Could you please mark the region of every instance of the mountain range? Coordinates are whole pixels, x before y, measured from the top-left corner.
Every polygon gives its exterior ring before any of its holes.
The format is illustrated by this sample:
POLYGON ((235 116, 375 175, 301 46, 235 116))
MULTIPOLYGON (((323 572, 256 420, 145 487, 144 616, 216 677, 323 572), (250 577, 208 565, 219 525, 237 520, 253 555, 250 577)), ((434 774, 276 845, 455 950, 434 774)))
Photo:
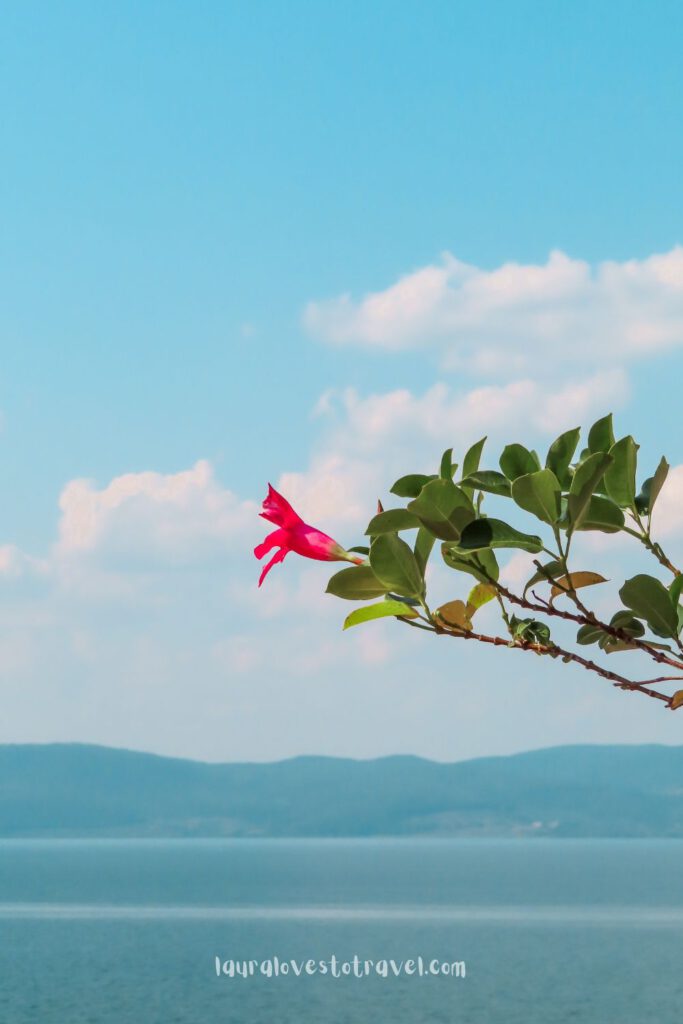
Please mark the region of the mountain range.
POLYGON ((568 746, 446 764, 409 756, 390 756, 368 761, 306 755, 274 763, 236 763, 212 764, 82 744, 0 745, 0 837, 152 837, 233 836, 237 837, 486 836, 631 837, 683 837, 683 746, 568 746))

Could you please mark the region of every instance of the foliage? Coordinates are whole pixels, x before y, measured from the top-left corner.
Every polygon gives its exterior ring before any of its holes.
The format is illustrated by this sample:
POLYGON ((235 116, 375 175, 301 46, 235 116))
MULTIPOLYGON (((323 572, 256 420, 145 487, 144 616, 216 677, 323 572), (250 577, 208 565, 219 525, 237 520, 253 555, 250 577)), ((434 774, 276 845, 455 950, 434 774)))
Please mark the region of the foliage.
POLYGON ((586 447, 580 448, 580 427, 565 432, 551 444, 543 464, 538 454, 519 443, 506 445, 495 468, 480 468, 485 438, 465 452, 460 473, 449 448, 441 458, 438 474, 407 474, 395 482, 390 492, 405 503, 377 513, 367 527, 368 546, 351 549, 365 554, 362 564, 341 570, 331 578, 327 592, 354 602, 382 598, 347 615, 344 628, 387 616, 422 631, 527 651, 581 666, 621 687, 664 701, 671 710, 683 706, 683 607, 680 603, 683 577, 651 535, 653 512, 670 468, 665 457, 638 488, 638 446, 631 436, 615 439, 611 414, 598 420, 588 431, 586 447), (605 576, 570 558, 577 533, 592 532, 625 536, 644 547, 666 578, 640 573, 626 580, 618 591, 621 604, 606 616, 591 611, 584 590, 606 583, 605 576), (657 678, 640 680, 624 676, 585 656, 587 646, 604 655, 632 651, 663 665, 657 678), (508 550, 534 554, 535 570, 519 594, 500 582, 498 558, 508 550), (426 580, 429 561, 439 556, 454 573, 454 598, 434 609, 429 607, 426 580), (496 601, 504 636, 479 632, 473 624, 479 608, 496 601), (575 648, 562 647, 552 639, 552 620, 562 620, 576 630, 575 648), (483 510, 491 500, 508 505, 514 519, 529 522, 523 530, 483 510), (679 681, 682 688, 670 694, 653 687, 679 681))

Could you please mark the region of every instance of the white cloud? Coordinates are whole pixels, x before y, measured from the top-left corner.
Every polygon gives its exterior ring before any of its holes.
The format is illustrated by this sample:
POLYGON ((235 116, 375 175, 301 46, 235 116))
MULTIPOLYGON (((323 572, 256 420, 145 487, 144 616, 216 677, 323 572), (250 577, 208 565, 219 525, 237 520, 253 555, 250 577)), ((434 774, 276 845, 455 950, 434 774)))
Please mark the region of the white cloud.
POLYGON ((242 501, 215 481, 210 463, 201 459, 193 468, 173 474, 150 472, 130 473, 116 477, 100 490, 91 481, 78 479, 69 482, 62 491, 59 502, 61 516, 56 554, 60 561, 91 555, 106 556, 125 564, 132 559, 142 564, 166 563, 176 565, 199 561, 227 549, 227 545, 238 535, 244 532, 256 509, 255 503, 242 501))
POLYGON ((437 347, 448 366, 466 365, 482 373, 510 373, 551 360, 571 362, 578 356, 594 365, 612 357, 634 358, 683 344, 683 248, 676 247, 667 253, 653 255, 643 260, 607 261, 593 266, 555 250, 544 265, 505 264, 489 271, 462 262, 445 253, 440 264, 424 267, 406 275, 385 290, 369 294, 357 302, 348 295, 325 301, 310 302, 304 310, 304 323, 311 334, 334 344, 358 344, 388 350, 437 347))
POLYGON ((464 443, 470 443, 482 434, 524 428, 529 433, 551 433, 577 425, 595 413, 601 414, 623 403, 630 387, 623 369, 603 370, 587 378, 571 381, 554 390, 528 377, 500 386, 484 386, 460 392, 443 383, 437 383, 418 397, 406 389, 361 398, 354 390, 346 390, 341 397, 347 421, 343 432, 356 451, 384 449, 389 442, 398 448, 408 436, 421 438, 428 442, 449 442, 457 447, 464 443))
POLYGON ((500 579, 503 584, 515 591, 521 590, 535 572, 535 560, 542 556, 521 551, 512 555, 505 565, 501 568, 500 579))
POLYGON ((461 391, 440 382, 418 395, 407 389, 363 396, 353 389, 324 392, 315 407, 316 416, 329 426, 305 470, 283 472, 276 484, 305 520, 332 534, 344 545, 359 541, 359 533, 374 512, 377 497, 386 494, 394 479, 407 472, 434 472, 443 449, 453 446, 456 458, 462 458, 468 446, 486 433, 490 439, 485 463, 497 466, 496 441, 521 440, 530 445, 538 443, 542 448, 547 439, 564 430, 587 422, 624 403, 630 389, 623 369, 600 371, 586 378, 570 381, 553 390, 529 378, 461 391))
POLYGON ((277 487, 293 505, 305 521, 324 529, 324 523, 343 528, 367 519, 369 495, 384 483, 373 460, 358 457, 343 444, 339 445, 336 436, 327 442, 321 451, 313 457, 308 468, 303 471, 283 473, 278 480, 277 487))
POLYGON ((15 545, 11 544, 0 545, 0 576, 9 579, 17 579, 27 574, 36 575, 44 574, 47 570, 47 564, 41 560, 28 555, 15 545))
POLYGON ((683 535, 683 465, 678 465, 671 469, 654 509, 652 517, 652 532, 655 539, 662 537, 679 536, 683 535))

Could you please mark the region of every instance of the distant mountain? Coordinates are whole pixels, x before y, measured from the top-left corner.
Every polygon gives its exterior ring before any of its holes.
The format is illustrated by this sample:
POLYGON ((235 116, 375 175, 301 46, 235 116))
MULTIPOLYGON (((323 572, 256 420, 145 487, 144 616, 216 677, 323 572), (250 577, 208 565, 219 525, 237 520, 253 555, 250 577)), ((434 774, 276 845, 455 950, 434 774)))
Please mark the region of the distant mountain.
POLYGON ((612 837, 683 837, 683 747, 651 746, 570 746, 444 765, 410 756, 395 756, 366 761, 320 757, 300 757, 276 763, 209 764, 87 745, 0 745, 0 837, 113 836, 355 836, 408 835, 612 837))

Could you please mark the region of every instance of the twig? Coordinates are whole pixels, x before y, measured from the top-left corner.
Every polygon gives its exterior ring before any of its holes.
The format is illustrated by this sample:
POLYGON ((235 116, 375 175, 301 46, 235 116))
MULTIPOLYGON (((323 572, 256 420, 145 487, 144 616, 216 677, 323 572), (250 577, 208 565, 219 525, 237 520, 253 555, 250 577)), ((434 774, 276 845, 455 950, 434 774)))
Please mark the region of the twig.
POLYGON ((610 681, 616 686, 623 689, 642 693, 653 698, 661 700, 670 705, 672 697, 651 688, 649 684, 666 681, 664 677, 657 679, 640 682, 630 680, 601 666, 590 660, 562 648, 555 644, 545 645, 521 639, 509 640, 501 637, 478 633, 466 629, 455 631, 438 626, 434 630, 437 634, 466 639, 471 639, 496 646, 504 646, 562 658, 566 661, 572 661, 610 681))
POLYGON ((420 629, 425 631, 436 632, 436 630, 432 626, 424 625, 416 622, 412 619, 401 616, 396 616, 397 619, 414 628, 420 629))
POLYGON ((666 664, 672 667, 683 670, 683 663, 650 646, 646 642, 633 637, 623 630, 609 625, 598 620, 596 616, 587 609, 585 613, 576 614, 559 609, 547 602, 543 604, 529 601, 513 593, 497 581, 490 579, 491 584, 495 586, 503 596, 513 603, 528 610, 536 611, 556 617, 582 625, 591 625, 613 637, 627 642, 647 654, 660 664, 666 664))

